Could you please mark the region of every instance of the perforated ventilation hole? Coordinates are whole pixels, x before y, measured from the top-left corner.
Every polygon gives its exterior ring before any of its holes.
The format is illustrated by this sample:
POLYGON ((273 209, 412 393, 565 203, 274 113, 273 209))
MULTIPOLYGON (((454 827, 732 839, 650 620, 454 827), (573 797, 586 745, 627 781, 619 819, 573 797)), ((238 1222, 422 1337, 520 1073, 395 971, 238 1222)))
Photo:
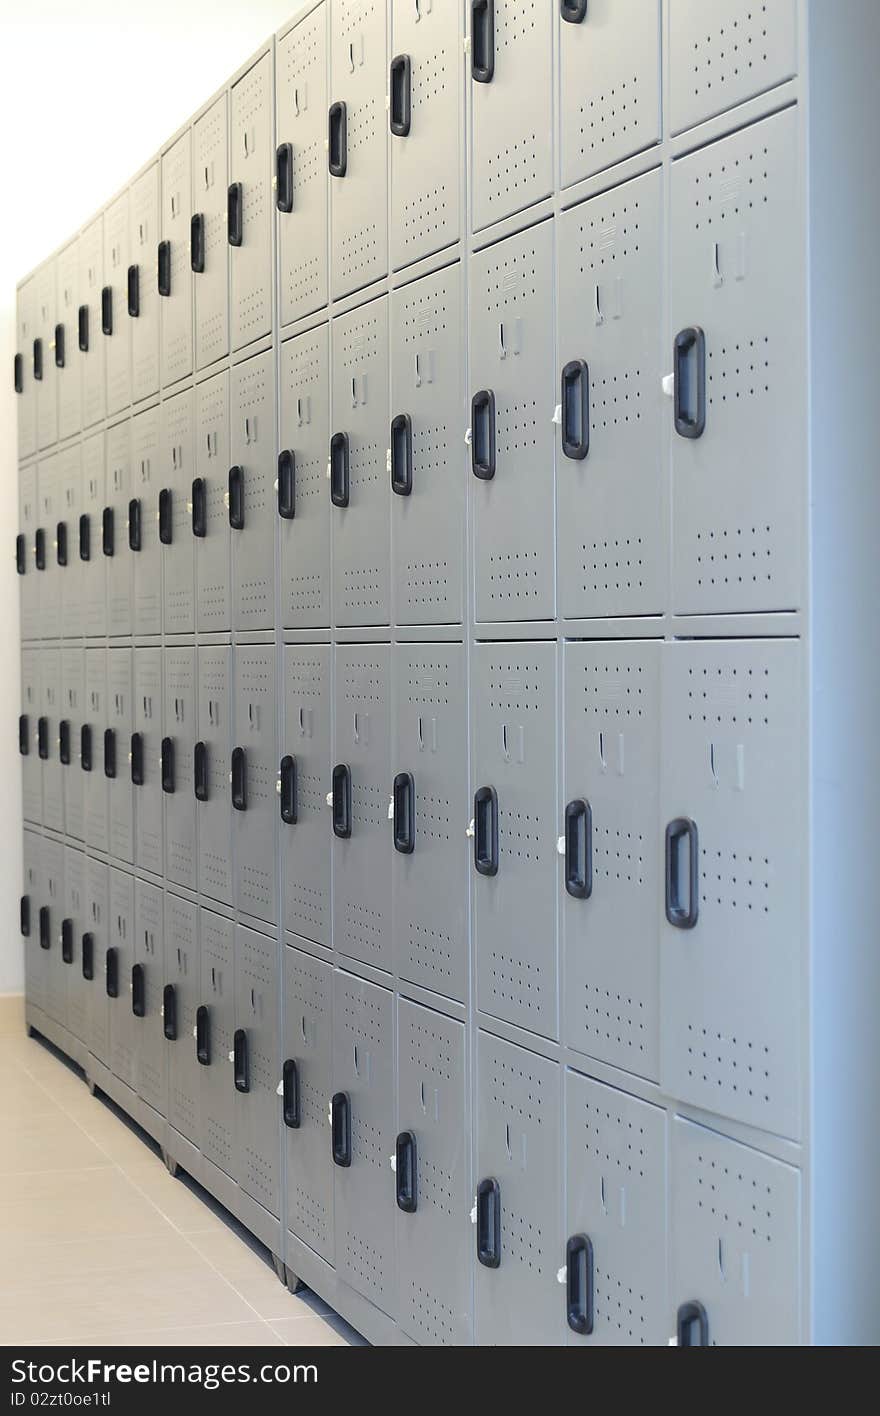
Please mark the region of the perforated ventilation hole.
POLYGON ((449 683, 447 666, 444 659, 434 659, 427 656, 421 656, 410 663, 407 679, 407 701, 414 706, 426 706, 447 707, 449 703, 449 683))
POLYGON ((642 886, 644 882, 644 839, 642 833, 593 824, 593 873, 595 878, 628 886, 642 886))
POLYGON ((373 703, 385 705, 385 677, 380 664, 375 661, 363 663, 350 662, 345 665, 343 673, 343 689, 345 701, 357 704, 373 703))
POLYGON ((692 198, 695 211, 694 229, 713 228, 769 202, 768 147, 746 152, 741 158, 732 158, 715 168, 704 170, 702 178, 694 173, 692 198))
POLYGON ((360 438, 352 438, 350 442, 349 471, 351 489, 366 488, 377 484, 385 478, 385 451, 377 441, 360 438))
POLYGON ((329 914, 329 902, 327 898, 327 892, 323 889, 307 885, 291 878, 288 873, 286 884, 287 926, 308 937, 323 931, 328 924, 329 914))
POLYGON ((408 920, 406 928, 406 938, 409 966, 418 977, 427 977, 448 982, 452 979, 454 941, 449 933, 438 928, 415 920, 408 920))
POLYGON ((581 589, 586 592, 597 593, 601 591, 642 589, 644 584, 642 577, 643 568, 642 537, 607 538, 607 540, 581 543, 581 589))
POLYGON ((768 668, 753 667, 739 668, 733 665, 719 665, 688 668, 688 722, 702 721, 706 725, 737 727, 740 731, 746 727, 768 727, 770 722, 770 672, 768 668))
POLYGON ((385 1293, 387 1281, 384 1246, 374 1244, 350 1228, 345 1229, 345 1259, 348 1270, 364 1291, 381 1296, 385 1293))
POLYGON ((456 1340, 455 1325, 455 1311, 434 1293, 422 1284, 411 1278, 406 1296, 409 1322, 431 1345, 455 1345, 456 1340))
MULTIPOLYGON (((753 0, 735 0, 734 7, 728 6, 722 15, 712 16, 725 22, 703 31, 692 43, 692 76, 694 97, 700 99, 709 94, 721 91, 735 80, 750 73, 759 73, 767 65, 773 45, 768 36, 768 26, 771 22, 767 3, 757 3, 753 0)), ((708 19, 713 11, 700 7, 700 19, 708 19)))
POLYGON ((529 1013, 533 1011, 540 1013, 543 1006, 546 991, 541 966, 529 960, 513 957, 511 952, 503 953, 499 950, 492 950, 490 975, 492 995, 497 1007, 519 1009, 529 1013))
POLYGON ((537 244, 533 242, 525 245, 506 246, 504 256, 485 272, 485 312, 489 314, 515 309, 537 296, 535 274, 539 261, 537 244))
POLYGON ((584 692, 583 711, 588 718, 609 719, 640 719, 644 716, 646 696, 643 666, 638 664, 606 663, 585 663, 583 667, 584 679, 583 686, 584 692))
POLYGON ((541 819, 539 815, 507 808, 500 814, 499 827, 499 849, 502 857, 523 862, 536 863, 541 860, 541 819))
POLYGON ((384 956, 386 940, 386 924, 384 911, 371 909, 367 906, 351 900, 345 900, 343 911, 343 945, 353 957, 372 957, 378 960, 384 956))
POLYGON ((769 1106, 772 1096, 770 1048, 765 1044, 727 1034, 709 1025, 687 1024, 688 1077, 693 1081, 701 1082, 715 1094, 721 1106, 739 1095, 769 1106))
POLYGON ((581 275, 605 272, 638 253, 640 224, 638 199, 610 207, 606 204, 600 209, 595 209, 593 203, 589 204, 590 216, 585 214, 579 225, 578 234, 579 270, 581 275))
POLYGON ((698 1152, 696 1169, 688 1174, 698 1209, 704 1209, 715 1219, 767 1244, 771 1244, 775 1205, 773 1188, 762 1176, 767 1162, 742 1155, 736 1163, 727 1163, 698 1152))
POLYGON ((539 575, 540 571, 538 551, 522 551, 490 554, 488 560, 490 569, 489 580, 489 596, 492 603, 536 599, 540 594, 539 575))
POLYGON ((341 37, 345 38, 356 30, 364 30, 368 28, 368 21, 376 12, 378 0, 340 0, 339 31, 341 37))
POLYGON ((426 1021, 418 1021, 408 1012, 404 1034, 403 1048, 414 1068, 421 1072, 427 1071, 430 1075, 446 1082, 452 1081, 454 1074, 454 1054, 444 1029, 433 1026, 426 1021))
POLYGON ((703 907, 713 905, 740 911, 744 914, 755 913, 766 915, 770 914, 770 864, 768 856, 744 852, 713 850, 703 847, 700 852, 701 860, 700 887, 703 907))

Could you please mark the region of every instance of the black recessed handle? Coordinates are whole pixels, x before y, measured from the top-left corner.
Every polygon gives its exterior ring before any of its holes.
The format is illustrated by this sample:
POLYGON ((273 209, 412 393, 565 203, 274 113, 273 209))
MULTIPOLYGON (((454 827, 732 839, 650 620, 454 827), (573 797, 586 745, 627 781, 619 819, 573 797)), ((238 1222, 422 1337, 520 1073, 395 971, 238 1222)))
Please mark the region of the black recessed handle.
POLYGON ((498 802, 496 790, 489 785, 476 790, 474 801, 474 862, 477 872, 485 876, 497 875, 499 860, 498 835, 498 802))
POLYGON ((196 1053, 198 1064, 205 1066, 209 1066, 211 1061, 210 1044, 210 1028, 209 1011, 206 1005, 200 1005, 196 1011, 196 1053))
POLYGON ((37 730, 38 755, 41 760, 48 760, 49 756, 49 728, 48 719, 44 716, 38 717, 37 730))
POLYGON ((409 136, 411 125, 411 96, 412 92, 411 77, 411 60, 408 54, 400 54, 392 59, 390 66, 390 131, 394 136, 405 137, 409 136))
POLYGON ((195 743, 194 752, 194 794, 197 801, 204 802, 208 801, 208 755, 206 743, 202 741, 195 743))
POLYGON ((20 931, 23 937, 29 937, 31 932, 31 904, 29 895, 22 895, 20 899, 20 931))
POLYGON ((295 455, 291 450, 286 449, 279 452, 278 463, 278 482, 277 503, 279 516, 283 519, 293 519, 295 515, 295 455))
POLYGON ((175 790, 175 747, 174 740, 169 737, 163 737, 161 744, 161 783, 162 791, 167 794, 173 794, 175 790))
POLYGON ((77 322, 78 326, 78 347, 81 352, 86 353, 89 349, 89 308, 87 304, 79 306, 77 322))
POLYGON ((82 771, 91 772, 93 764, 92 747, 92 729, 90 724, 82 724, 80 731, 80 760, 82 771))
POLYGON ((246 765, 245 750, 239 746, 232 751, 231 766, 231 796, 233 808, 238 811, 245 811, 247 807, 246 780, 246 765))
POLYGON ((676 1326, 678 1346, 709 1346, 709 1332, 708 1317, 704 1307, 699 1301, 693 1300, 681 1304, 677 1312, 676 1326))
POLYGON ((42 381, 43 377, 43 343, 42 338, 38 337, 33 340, 33 374, 35 381, 42 381))
POLYGON ((338 764, 332 770, 332 826, 334 834, 341 839, 350 838, 352 829, 351 792, 351 771, 347 764, 338 764))
POLYGON ((66 358, 65 333, 65 326, 61 323, 55 325, 54 336, 55 364, 57 368, 62 369, 65 367, 66 358))
POLYGON ((26 538, 23 533, 19 533, 16 537, 16 567, 18 575, 22 575, 26 574, 27 546, 26 538))
POLYGON ((392 420, 390 430, 391 452, 391 486, 394 493, 401 496, 408 496, 412 493, 413 479, 413 459, 412 420, 409 414, 399 414, 392 420))
POLYGON ((333 435, 330 444, 330 492, 332 505, 342 508, 348 507, 350 491, 350 446, 348 433, 341 432, 333 435))
POLYGON ((39 943, 42 950, 49 950, 51 946, 51 926, 50 907, 43 905, 39 910, 39 943))
POLYGON ((61 947, 62 959, 64 963, 69 965, 74 962, 74 924, 71 918, 62 919, 61 934, 61 947))
POLYGON ((112 779, 116 777, 117 768, 116 755, 116 733, 114 729, 109 727, 104 731, 103 740, 104 773, 107 778, 112 779))
POLYGON ((242 467, 237 465, 230 468, 228 476, 228 514, 230 527, 235 530, 244 530, 244 496, 243 473, 242 467))
POLYGON ((89 982, 94 979, 94 937, 92 933, 87 932, 82 935, 82 950, 81 965, 82 977, 89 982))
POLYGON ((593 1246, 589 1237, 583 1234, 576 1234, 568 1239, 566 1247, 566 1315, 568 1326, 579 1335, 588 1335, 592 1333, 594 1324, 594 1271, 593 1246))
POLYGON ((395 1177, 396 1199, 398 1208, 407 1213, 413 1213, 417 1211, 418 1193, 417 1160, 417 1144, 414 1132, 406 1129, 397 1136, 395 1151, 395 1177))
POLYGON ((19 715, 18 728, 18 735, 19 753, 23 756, 28 756, 30 752, 30 739, 29 716, 25 714, 19 715))
POLYGON ((19 353, 14 354, 14 392, 20 395, 23 391, 23 356, 19 353))
POLYGON ((351 1166, 351 1105, 348 1093, 340 1091, 333 1095, 331 1101, 331 1148, 333 1163, 340 1167, 347 1168, 351 1166))
POLYGON ((102 549, 105 557, 112 557, 115 552, 115 523, 114 508, 110 506, 105 506, 102 513, 102 549))
POLYGON ((562 19, 568 23, 579 24, 586 18, 588 6, 588 0, 560 0, 560 11, 562 19))
POLYGON ((494 13, 494 0, 472 0, 472 78, 478 83, 490 83, 494 77, 495 57, 494 13))
POLYGON ((46 534, 44 528, 37 528, 35 532, 35 566, 38 571, 44 571, 46 568, 46 534))
POLYGON ((407 771, 394 776, 392 800, 393 820, 393 844, 396 851, 402 854, 412 854, 415 846, 416 816, 415 786, 413 775, 407 771))
POLYGON ((690 439, 700 438, 705 430, 706 412, 706 364, 704 331, 698 327, 689 327, 680 331, 675 337, 673 353, 674 367, 674 428, 679 436, 690 439))
POLYGON ((286 824, 296 824, 298 812, 297 793, 297 766, 295 757, 287 755, 282 758, 280 765, 280 814, 282 822, 286 824))
POLYGON ((146 1000, 144 966, 140 963, 136 963, 132 966, 131 975, 131 994, 132 1012, 135 1017, 143 1018, 146 1012, 145 999, 146 1000))
POLYGON ((243 239, 243 202, 242 183, 234 182, 228 186, 227 201, 227 232, 229 245, 235 247, 241 247, 243 239))
POLYGON ((111 286, 104 286, 101 292, 101 323, 102 333, 107 336, 113 335, 113 294, 111 286))
POLYGON ((70 765, 71 759, 71 725, 68 719, 59 721, 59 758, 62 765, 70 765))
POLYGON ((111 946, 107 948, 105 958, 105 990, 108 997, 115 998, 119 997, 118 956, 117 948, 111 946))
POLYGON ((495 477, 496 465, 496 407, 494 391, 488 390, 481 390, 473 396, 471 411, 471 462, 474 476, 481 480, 490 480, 495 477))
POLYGON ((347 108, 345 102, 340 101, 332 104, 329 110, 329 152, 328 163, 330 175, 339 178, 345 178, 347 170, 347 108))
POLYGON ((296 1061, 292 1059, 286 1059, 283 1064, 282 1073, 282 1115, 285 1126, 292 1129, 297 1129, 301 1126, 300 1111, 300 1098, 299 1071, 296 1061))
POLYGON ((127 274, 127 305, 128 315, 134 319, 140 316, 140 270, 138 264, 133 264, 128 267, 127 274))
POLYGON ((166 984, 163 990, 163 1032, 166 1039, 170 1041, 176 1041, 178 1036, 177 1021, 177 999, 175 986, 171 984, 166 984))
POLYGON ((159 493, 158 503, 159 523, 159 540, 164 545, 172 544, 173 534, 173 497, 171 488, 162 488, 159 493))
POLYGON ((192 216, 190 234, 190 254, 192 271, 197 274, 204 273, 205 267, 205 220, 203 214, 197 213, 192 216))
POLYGON ((66 522, 59 521, 56 526, 56 563, 62 568, 67 566, 68 562, 68 543, 67 526, 66 522))
POLYGON ((667 825, 665 835, 665 911, 668 922, 678 929, 691 929, 697 924, 699 905, 699 853, 698 830, 694 821, 688 818, 677 818, 667 825))
POLYGON ((477 1258, 481 1265, 491 1268, 500 1267, 501 1251, 501 1210, 500 1187, 498 1181, 493 1178, 487 1178, 480 1181, 477 1188, 477 1258))
POLYGON ((134 498, 129 501, 128 512, 128 540, 130 551, 139 552, 142 547, 142 527, 141 502, 139 498, 134 498))
POLYGON ((169 240, 162 240, 158 246, 158 292, 160 296, 167 297, 171 296, 171 248, 169 240))
POLYGON ((140 732, 136 732, 131 735, 130 747, 131 767, 131 781, 134 786, 143 786, 145 779, 144 741, 143 736, 140 732))
POLYGON ((193 480, 191 489, 192 511, 192 531, 194 536, 201 539, 207 536, 207 496, 205 479, 199 476, 193 480))
POLYGON ((578 899, 588 899, 592 893, 593 877, 592 854, 592 813, 590 803, 583 799, 576 799, 567 804, 565 810, 565 890, 571 897, 578 899))
POLYGON ((566 364, 561 375, 562 443, 564 455, 571 460, 584 460, 589 453, 590 431, 589 370, 585 360, 573 360, 566 364))
POLYGON ((79 519, 79 552, 80 560, 86 562, 90 561, 90 550, 91 540, 90 533, 91 525, 89 513, 82 513, 79 519))
POLYGON ((246 1093, 250 1091, 248 1038, 244 1029, 237 1029, 234 1034, 233 1045, 234 1083, 236 1090, 242 1093, 246 1093))
POLYGON ((293 209, 293 148, 291 143, 287 142, 279 145, 276 150, 276 208, 283 213, 290 213, 293 209))

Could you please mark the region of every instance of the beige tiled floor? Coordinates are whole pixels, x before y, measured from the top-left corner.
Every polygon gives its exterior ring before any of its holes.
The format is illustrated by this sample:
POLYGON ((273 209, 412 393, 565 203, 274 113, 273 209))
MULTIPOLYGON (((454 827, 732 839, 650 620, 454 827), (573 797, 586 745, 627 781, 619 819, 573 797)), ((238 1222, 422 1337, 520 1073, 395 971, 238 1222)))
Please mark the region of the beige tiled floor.
POLYGON ((90 1095, 80 1074, 44 1043, 25 1037, 20 1016, 6 1006, 0 1012, 0 1062, 5 1078, 0 1104, 0 1345, 96 1343, 131 1346, 154 1344, 240 1346, 355 1345, 364 1341, 312 1293, 291 1296, 276 1277, 267 1252, 190 1180, 170 1177, 157 1151, 106 1101, 90 1095))

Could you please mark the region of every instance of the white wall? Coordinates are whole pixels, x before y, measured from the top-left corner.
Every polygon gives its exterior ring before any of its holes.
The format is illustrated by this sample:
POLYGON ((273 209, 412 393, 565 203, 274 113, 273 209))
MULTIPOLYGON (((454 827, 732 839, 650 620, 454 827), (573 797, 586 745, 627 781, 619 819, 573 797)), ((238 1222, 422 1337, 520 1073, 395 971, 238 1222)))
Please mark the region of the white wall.
POLYGON ((19 712, 18 587, 12 552, 17 526, 16 412, 11 374, 15 344, 15 284, 86 221, 274 30, 300 8, 300 0, 157 0, 136 7, 123 0, 0 0, 0 129, 5 135, 0 235, 0 463, 4 491, 0 503, 0 655, 5 669, 0 682, 0 781, 4 786, 0 823, 0 994, 23 988, 22 950, 17 925, 21 884, 20 775, 17 748, 17 717, 19 712))

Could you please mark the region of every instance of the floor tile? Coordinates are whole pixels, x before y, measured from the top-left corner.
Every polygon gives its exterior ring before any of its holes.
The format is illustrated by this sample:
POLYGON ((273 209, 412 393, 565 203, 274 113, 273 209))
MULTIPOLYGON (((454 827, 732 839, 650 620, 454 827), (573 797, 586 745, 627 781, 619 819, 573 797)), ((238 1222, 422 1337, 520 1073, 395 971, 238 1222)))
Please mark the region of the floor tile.
MULTIPOLYGON (((283 1339, 264 1322, 254 1321, 247 1323, 237 1323, 168 1328, 152 1328, 115 1333, 85 1333, 53 1343, 53 1345, 85 1348, 89 1346, 136 1348, 158 1346, 181 1347, 269 1347, 284 1346, 283 1339)), ((24 1346, 43 1344, 25 1342, 24 1346)))
POLYGON ((30 1115, 14 1127, 6 1129, 0 1151, 0 1175, 100 1167, 110 1163, 108 1156, 70 1119, 62 1114, 47 1125, 45 1114, 30 1115))
POLYGON ((349 1339, 347 1333, 347 1325, 341 1324, 339 1320, 326 1319, 310 1313, 300 1317, 271 1321, 270 1325, 288 1346, 340 1346, 359 1345, 349 1339))

